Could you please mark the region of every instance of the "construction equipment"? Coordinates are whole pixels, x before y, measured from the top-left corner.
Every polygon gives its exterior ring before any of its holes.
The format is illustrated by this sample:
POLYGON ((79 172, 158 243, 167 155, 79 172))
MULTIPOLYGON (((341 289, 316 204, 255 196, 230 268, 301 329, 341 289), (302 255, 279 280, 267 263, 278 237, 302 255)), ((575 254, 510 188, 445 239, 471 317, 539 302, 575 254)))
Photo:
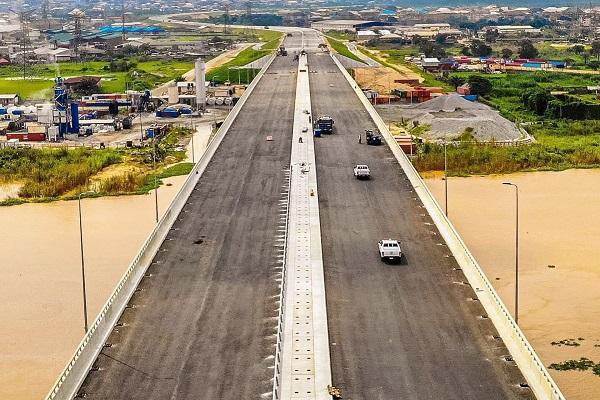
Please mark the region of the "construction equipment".
POLYGON ((332 117, 327 115, 321 115, 315 122, 313 127, 313 131, 315 136, 319 136, 322 134, 328 134, 333 133, 333 129, 334 121, 332 117))
POLYGON ((284 46, 279 46, 279 48, 277 52, 277 55, 282 56, 286 56, 288 55, 287 51, 284 46))
POLYGON ((375 134, 373 130, 365 130, 366 137, 366 141, 368 145, 381 145, 382 141, 381 135, 375 134))

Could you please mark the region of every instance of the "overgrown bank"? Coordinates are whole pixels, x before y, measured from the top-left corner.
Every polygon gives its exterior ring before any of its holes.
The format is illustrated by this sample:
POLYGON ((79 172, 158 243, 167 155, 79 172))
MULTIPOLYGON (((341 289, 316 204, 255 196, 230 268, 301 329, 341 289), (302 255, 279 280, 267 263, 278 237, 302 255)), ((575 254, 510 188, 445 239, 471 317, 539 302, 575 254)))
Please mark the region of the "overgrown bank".
POLYGON ((27 202, 43 202, 76 198, 79 193, 91 190, 96 192, 95 196, 134 194, 143 194, 154 188, 156 184, 160 185, 162 179, 172 176, 189 174, 192 164, 180 162, 186 157, 182 144, 191 136, 191 130, 183 128, 173 128, 155 148, 150 144, 143 147, 129 149, 123 148, 90 149, 86 148, 69 149, 65 147, 37 148, 5 148, 0 150, 0 184, 19 183, 18 197, 0 201, 0 205, 12 205, 27 202), (152 162, 155 156, 156 163, 152 162))

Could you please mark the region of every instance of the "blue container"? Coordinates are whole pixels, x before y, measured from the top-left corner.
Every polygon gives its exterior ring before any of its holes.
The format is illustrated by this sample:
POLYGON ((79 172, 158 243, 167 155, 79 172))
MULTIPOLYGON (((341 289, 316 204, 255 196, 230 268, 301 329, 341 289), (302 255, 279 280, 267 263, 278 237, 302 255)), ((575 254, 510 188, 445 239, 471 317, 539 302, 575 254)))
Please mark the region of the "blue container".
POLYGON ((184 108, 180 110, 180 113, 183 115, 191 115, 192 113, 192 109, 190 108, 184 108))
POLYGON ((0 115, 4 115, 7 114, 7 109, 5 108, 0 108, 0 115))
POLYGON ((14 115, 23 115, 24 111, 20 109, 15 109, 17 110, 13 110, 12 113, 14 115))
POLYGON ((476 95, 465 95, 462 97, 469 101, 473 102, 477 100, 478 96, 476 95))

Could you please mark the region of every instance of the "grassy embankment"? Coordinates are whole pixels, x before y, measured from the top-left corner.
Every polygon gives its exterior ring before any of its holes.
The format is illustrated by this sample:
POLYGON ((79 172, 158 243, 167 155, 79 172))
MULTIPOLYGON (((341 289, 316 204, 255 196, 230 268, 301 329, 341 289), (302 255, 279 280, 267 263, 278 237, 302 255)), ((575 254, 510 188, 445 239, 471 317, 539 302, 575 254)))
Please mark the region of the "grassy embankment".
MULTIPOLYGON (((499 147, 483 146, 471 143, 448 147, 449 167, 453 175, 508 173, 520 171, 549 170, 562 170, 572 168, 591 168, 600 167, 600 120, 591 120, 579 121, 540 116, 526 109, 521 100, 521 95, 526 88, 540 87, 549 90, 598 84, 600 77, 593 77, 540 72, 533 73, 514 73, 498 75, 484 75, 493 85, 492 92, 482 100, 498 110, 503 116, 513 121, 532 123, 525 128, 537 139, 535 144, 509 147, 499 147)), ((413 161, 418 170, 423 171, 444 170, 443 147, 427 143, 420 149, 419 154, 413 161)), ((476 73, 456 73, 451 75, 466 78, 476 73)))
POLYGON ((173 60, 163 61, 144 61, 132 59, 133 65, 128 71, 118 72, 111 72, 109 67, 110 63, 102 61, 92 61, 79 63, 69 62, 46 65, 34 65, 27 71, 31 78, 24 81, 19 78, 23 72, 16 66, 0 67, 0 92, 7 93, 16 93, 23 99, 51 99, 51 91, 54 84, 53 79, 57 76, 65 77, 86 75, 103 77, 99 87, 104 93, 123 92, 126 88, 126 82, 135 82, 136 88, 144 87, 150 89, 157 85, 174 79, 193 68, 193 63, 189 62, 173 60))
MULTIPOLYGON (((0 205, 12 205, 27 202, 44 202, 62 199, 75 199, 78 193, 92 189, 97 192, 96 196, 132 194, 143 194, 154 188, 155 181, 152 168, 152 146, 133 149, 118 149, 110 148, 97 150, 84 148, 71 149, 63 148, 5 148, 0 150, 0 184, 15 183, 20 184, 19 197, 2 201, 0 205)), ((175 128, 156 146, 158 184, 163 183, 159 180, 172 176, 189 174, 192 164, 181 162, 185 157, 185 152, 176 148, 192 133, 189 129, 175 128)))
POLYGON ((206 76, 207 80, 213 80, 219 83, 222 83, 228 80, 233 83, 239 82, 246 84, 251 82, 258 70, 256 69, 239 69, 235 67, 242 67, 263 57, 270 54, 279 47, 283 34, 284 33, 267 30, 259 30, 258 40, 264 42, 259 50, 249 47, 240 52, 237 57, 226 63, 207 72, 206 76))
POLYGON ((326 39, 328 42, 330 47, 336 52, 344 56, 359 62, 364 63, 361 59, 347 48, 346 44, 340 41, 326 35, 326 39))

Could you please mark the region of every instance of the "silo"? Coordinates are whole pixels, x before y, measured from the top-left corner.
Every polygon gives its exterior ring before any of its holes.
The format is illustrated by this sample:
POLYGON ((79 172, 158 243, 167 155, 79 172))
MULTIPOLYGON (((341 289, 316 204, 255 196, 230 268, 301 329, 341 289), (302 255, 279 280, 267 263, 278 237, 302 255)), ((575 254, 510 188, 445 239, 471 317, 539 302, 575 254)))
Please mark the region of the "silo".
POLYGON ((196 60, 195 67, 195 75, 196 97, 197 110, 205 110, 206 98, 205 75, 205 62, 200 58, 196 60))

